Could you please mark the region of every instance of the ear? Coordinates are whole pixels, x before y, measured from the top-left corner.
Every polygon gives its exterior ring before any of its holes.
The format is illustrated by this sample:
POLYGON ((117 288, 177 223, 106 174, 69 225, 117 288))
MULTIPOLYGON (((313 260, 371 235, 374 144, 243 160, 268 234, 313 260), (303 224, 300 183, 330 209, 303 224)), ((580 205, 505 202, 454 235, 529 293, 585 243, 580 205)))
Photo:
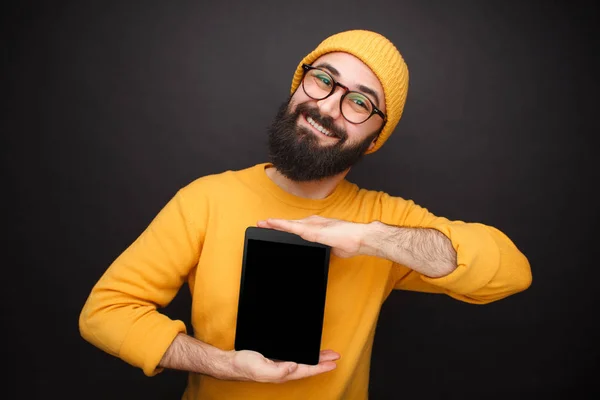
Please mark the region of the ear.
POLYGON ((374 139, 369 146, 370 147, 366 150, 369 151, 375 146, 376 139, 374 139))

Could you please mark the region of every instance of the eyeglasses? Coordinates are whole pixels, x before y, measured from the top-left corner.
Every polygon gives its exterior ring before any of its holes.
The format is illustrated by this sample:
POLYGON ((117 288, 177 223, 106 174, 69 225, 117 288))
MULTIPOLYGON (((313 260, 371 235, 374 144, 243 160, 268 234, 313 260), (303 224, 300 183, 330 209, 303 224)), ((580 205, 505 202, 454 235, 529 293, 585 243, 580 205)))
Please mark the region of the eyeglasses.
POLYGON ((385 122, 387 116, 374 105, 372 101, 365 95, 356 91, 350 91, 349 88, 335 81, 329 73, 321 69, 306 64, 302 64, 305 73, 302 83, 303 89, 307 96, 315 100, 322 100, 332 95, 338 86, 343 88, 345 91, 340 100, 340 111, 346 120, 354 124, 362 124, 375 114, 379 115, 385 122))

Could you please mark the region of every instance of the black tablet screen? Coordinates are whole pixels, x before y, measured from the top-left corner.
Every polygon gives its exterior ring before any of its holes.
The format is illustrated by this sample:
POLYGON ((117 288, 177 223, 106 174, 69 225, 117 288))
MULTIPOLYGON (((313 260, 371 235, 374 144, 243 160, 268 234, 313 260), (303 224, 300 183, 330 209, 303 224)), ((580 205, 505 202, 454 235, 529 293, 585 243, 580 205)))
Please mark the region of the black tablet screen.
POLYGON ((243 275, 236 339, 238 349, 249 349, 260 352, 266 357, 285 361, 290 360, 313 364, 318 363, 318 351, 320 347, 326 289, 326 272, 328 267, 325 263, 326 252, 325 248, 294 244, 248 239, 245 265, 243 275))

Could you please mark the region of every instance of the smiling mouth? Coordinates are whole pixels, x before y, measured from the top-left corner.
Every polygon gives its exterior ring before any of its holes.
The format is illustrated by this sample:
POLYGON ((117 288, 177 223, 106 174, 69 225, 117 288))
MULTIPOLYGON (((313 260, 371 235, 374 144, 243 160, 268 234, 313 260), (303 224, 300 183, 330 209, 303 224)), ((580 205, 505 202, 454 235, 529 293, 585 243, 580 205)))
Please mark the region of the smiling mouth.
POLYGON ((309 116, 305 114, 303 114, 304 117, 306 122, 310 125, 317 134, 331 138, 338 139, 337 135, 332 132, 329 130, 324 128, 309 116))

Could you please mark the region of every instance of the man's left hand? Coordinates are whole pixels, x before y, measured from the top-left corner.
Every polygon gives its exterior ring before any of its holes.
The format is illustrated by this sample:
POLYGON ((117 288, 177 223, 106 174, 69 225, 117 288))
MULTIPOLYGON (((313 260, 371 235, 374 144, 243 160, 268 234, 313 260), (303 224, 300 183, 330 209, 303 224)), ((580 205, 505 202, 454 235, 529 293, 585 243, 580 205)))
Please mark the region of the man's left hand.
POLYGON ((304 239, 313 242, 317 242, 331 247, 333 255, 346 258, 355 256, 363 253, 363 238, 368 225, 321 217, 316 215, 297 220, 269 219, 257 223, 257 227, 273 229, 284 231, 298 235, 304 239))

